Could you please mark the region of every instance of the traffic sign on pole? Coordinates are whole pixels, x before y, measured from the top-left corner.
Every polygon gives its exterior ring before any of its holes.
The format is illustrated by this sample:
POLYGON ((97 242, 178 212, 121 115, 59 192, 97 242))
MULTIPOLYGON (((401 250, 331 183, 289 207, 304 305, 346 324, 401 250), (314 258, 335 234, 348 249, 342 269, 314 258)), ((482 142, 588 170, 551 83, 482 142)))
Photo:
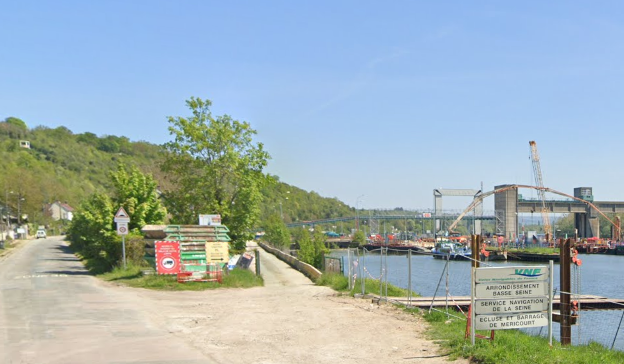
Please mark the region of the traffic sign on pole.
POLYGON ((117 234, 120 235, 128 235, 128 223, 126 222, 117 222, 116 224, 117 230, 117 234))
POLYGON ((130 222, 130 218, 128 214, 123 207, 120 207, 116 214, 115 215, 114 220, 116 223, 123 222, 129 223, 130 222))

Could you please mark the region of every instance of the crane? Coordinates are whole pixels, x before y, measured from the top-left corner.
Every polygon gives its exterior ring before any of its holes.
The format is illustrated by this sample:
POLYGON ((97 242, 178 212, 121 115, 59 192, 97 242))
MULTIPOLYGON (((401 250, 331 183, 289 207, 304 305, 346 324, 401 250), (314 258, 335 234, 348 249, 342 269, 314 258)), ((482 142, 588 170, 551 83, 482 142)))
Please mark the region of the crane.
POLYGON ((543 222, 544 231, 547 242, 550 242, 551 228, 548 209, 546 208, 545 197, 545 189, 543 184, 542 175, 540 164, 540 160, 537 148, 537 145, 535 141, 530 141, 531 154, 531 158, 533 167, 534 176, 539 198, 540 198, 542 206, 542 211, 541 211, 543 222))

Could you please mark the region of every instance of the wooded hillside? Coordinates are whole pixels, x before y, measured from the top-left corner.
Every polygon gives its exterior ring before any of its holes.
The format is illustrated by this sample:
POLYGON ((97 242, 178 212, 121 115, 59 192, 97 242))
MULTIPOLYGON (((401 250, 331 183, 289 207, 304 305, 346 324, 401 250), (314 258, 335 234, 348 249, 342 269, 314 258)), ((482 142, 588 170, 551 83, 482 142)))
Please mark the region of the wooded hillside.
MULTIPOLYGON (((111 190, 109 173, 116 170, 119 162, 129 166, 135 166, 144 173, 151 174, 161 187, 168 188, 168 182, 160 168, 164 151, 161 146, 142 141, 130 141, 127 137, 111 136, 98 136, 92 133, 75 134, 65 127, 51 128, 40 126, 29 128, 25 122, 11 116, 0 123, 0 200, 5 206, 5 200, 12 214, 16 213, 20 196, 22 214, 28 214, 28 222, 35 224, 44 224, 48 222, 43 210, 45 204, 55 201, 63 201, 77 209, 83 200, 95 192, 108 194, 111 190), (28 141, 30 148, 20 146, 20 141, 28 141)), ((261 221, 272 214, 280 214, 280 201, 285 222, 353 215, 355 210, 334 198, 324 198, 313 192, 308 192, 293 186, 280 182, 276 176, 268 176, 274 181, 263 188, 262 192, 264 201, 261 206, 261 221)))

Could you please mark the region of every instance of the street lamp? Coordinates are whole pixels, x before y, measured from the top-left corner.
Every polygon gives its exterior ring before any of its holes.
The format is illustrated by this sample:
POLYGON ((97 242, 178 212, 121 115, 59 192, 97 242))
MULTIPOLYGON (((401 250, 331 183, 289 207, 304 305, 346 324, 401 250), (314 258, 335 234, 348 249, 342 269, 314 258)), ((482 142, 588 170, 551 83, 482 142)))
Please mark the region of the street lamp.
POLYGON ((25 198, 20 194, 22 193, 18 193, 17 209, 18 211, 18 226, 21 226, 21 201, 25 201, 25 198))
POLYGON ((356 231, 359 231, 359 205, 361 198, 365 196, 363 193, 362 195, 358 196, 356 200, 356 231))

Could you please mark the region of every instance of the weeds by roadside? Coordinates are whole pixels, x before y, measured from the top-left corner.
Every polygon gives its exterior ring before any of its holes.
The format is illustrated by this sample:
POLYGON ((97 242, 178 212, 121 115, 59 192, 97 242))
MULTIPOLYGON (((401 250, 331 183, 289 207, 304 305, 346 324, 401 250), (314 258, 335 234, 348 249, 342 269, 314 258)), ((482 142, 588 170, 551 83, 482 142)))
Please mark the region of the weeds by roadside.
MULTIPOLYGON (((351 295, 357 294, 361 294, 362 292, 361 284, 362 282, 360 278, 356 279, 353 289, 349 291, 348 286, 348 281, 347 277, 341 274, 331 273, 323 273, 316 282, 317 285, 327 286, 339 292, 348 293, 351 295)), ((364 283, 365 287, 365 294, 374 294, 379 295, 380 281, 371 279, 365 279, 364 283)), ((387 292, 389 297, 406 297, 408 294, 408 290, 404 289, 388 284, 387 292)), ((413 297, 419 296, 417 293, 412 292, 413 297)), ((385 295, 385 282, 383 287, 385 295)))
POLYGON ((229 272, 223 276, 223 281, 220 285, 218 282, 196 282, 178 283, 176 275, 167 275, 143 274, 144 267, 130 265, 125 269, 117 267, 110 272, 97 275, 104 280, 117 283, 132 287, 159 290, 184 291, 189 290, 195 291, 222 288, 247 288, 264 285, 263 278, 257 276, 251 271, 237 268, 229 272))
MULTIPOLYGON (((487 364, 518 364, 527 363, 556 364, 560 363, 585 364, 624 363, 624 353, 608 349, 597 343, 593 342, 587 345, 562 347, 558 342, 554 342, 552 347, 549 346, 547 338, 529 335, 517 330, 496 330, 494 341, 477 339, 475 346, 471 346, 470 339, 464 339, 466 321, 455 319, 449 320, 445 313, 434 311, 430 313, 421 314, 430 325, 427 333, 429 337, 448 351, 451 360, 459 357, 468 358, 473 362, 487 364)), ((453 315, 462 315, 455 311, 453 315)), ((481 332, 481 334, 489 334, 489 332, 481 332)))

